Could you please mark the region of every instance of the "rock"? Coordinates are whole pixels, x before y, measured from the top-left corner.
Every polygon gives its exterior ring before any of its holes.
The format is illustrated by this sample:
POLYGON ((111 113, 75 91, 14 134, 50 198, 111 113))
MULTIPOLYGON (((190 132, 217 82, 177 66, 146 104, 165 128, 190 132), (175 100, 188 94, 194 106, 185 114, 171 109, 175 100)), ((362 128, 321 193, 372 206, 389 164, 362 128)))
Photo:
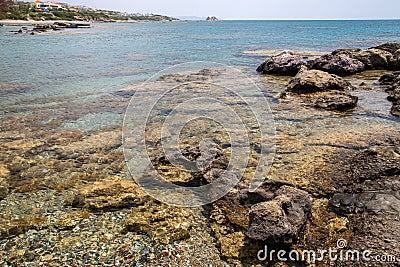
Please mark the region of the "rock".
POLYGON ((400 72, 395 72, 391 74, 386 74, 381 76, 379 80, 380 84, 383 85, 389 85, 393 86, 395 83, 400 82, 400 72))
POLYGON ((336 55, 342 55, 340 54, 347 55, 352 55, 361 51, 361 49, 355 48, 346 48, 344 49, 340 49, 334 50, 331 54, 335 56, 336 55))
POLYGON ((177 185, 181 186, 196 187, 207 184, 220 177, 222 173, 218 173, 218 169, 222 172, 226 169, 229 163, 221 148, 215 144, 209 144, 201 151, 199 147, 185 147, 178 152, 160 156, 153 160, 153 164, 155 168, 165 175, 164 179, 177 185), (185 174, 187 175, 181 175, 182 170, 191 170, 185 174))
POLYGON ((282 244, 290 244, 295 241, 309 218, 311 211, 311 203, 310 196, 307 192, 288 186, 283 186, 274 194, 278 195, 273 200, 257 204, 252 206, 250 211, 249 218, 250 222, 247 236, 255 240, 266 242, 273 245, 282 244))
POLYGON ((130 180, 125 180, 117 177, 87 185, 80 190, 67 204, 74 207, 83 208, 96 211, 111 211, 126 208, 136 207, 137 206, 142 205, 150 198, 137 184, 130 180))
POLYGON ((389 69, 389 66, 392 59, 392 55, 391 53, 384 50, 382 50, 373 48, 371 49, 363 50, 357 53, 353 54, 353 57, 364 63, 366 69, 378 70, 382 70, 389 69))
POLYGON ((293 76, 297 74, 301 67, 306 64, 299 55, 295 55, 291 52, 285 51, 278 55, 272 57, 268 59, 257 68, 257 71, 266 74, 293 76))
POLYGON ((347 93, 341 92, 335 91, 337 92, 325 92, 321 93, 316 97, 312 101, 313 106, 317 107, 318 108, 322 108, 328 110, 344 111, 355 108, 357 105, 358 101, 358 97, 356 96, 351 95, 347 93))
POLYGON ((389 66, 391 70, 400 70, 400 49, 394 52, 392 57, 389 63, 389 66))
POLYGON ((133 208, 131 214, 129 214, 124 224, 126 230, 134 232, 148 235, 151 239, 157 243, 168 244, 175 241, 185 239, 190 237, 190 229, 192 228, 195 221, 193 213, 190 209, 170 206, 159 203, 148 203, 144 206, 133 208))
POLYGON ((298 73, 291 81, 286 91, 298 94, 304 94, 311 93, 328 91, 337 90, 342 91, 354 88, 351 84, 339 76, 322 71, 318 70, 309 70, 304 67, 303 66, 298 73))
POLYGON ((379 80, 380 84, 386 86, 385 90, 388 94, 388 100, 392 102, 393 104, 392 108, 391 109, 391 113, 392 115, 400 117, 400 72, 394 72, 391 74, 386 74, 382 76, 379 80))
POLYGON ((217 17, 213 16, 209 17, 208 16, 206 20, 209 21, 218 21, 219 19, 217 17))
POLYGON ((311 64, 311 68, 314 69, 325 71, 332 74, 343 75, 349 75, 361 72, 365 70, 365 65, 360 61, 349 56, 345 54, 338 54, 336 55, 328 54, 314 60, 311 64))
POLYGON ((396 103, 394 103, 391 109, 391 114, 395 116, 400 117, 400 103, 398 102, 396 103))
POLYGON ((371 47, 374 49, 378 49, 386 51, 392 54, 393 54, 398 50, 400 50, 400 44, 398 43, 386 43, 375 47, 371 47))

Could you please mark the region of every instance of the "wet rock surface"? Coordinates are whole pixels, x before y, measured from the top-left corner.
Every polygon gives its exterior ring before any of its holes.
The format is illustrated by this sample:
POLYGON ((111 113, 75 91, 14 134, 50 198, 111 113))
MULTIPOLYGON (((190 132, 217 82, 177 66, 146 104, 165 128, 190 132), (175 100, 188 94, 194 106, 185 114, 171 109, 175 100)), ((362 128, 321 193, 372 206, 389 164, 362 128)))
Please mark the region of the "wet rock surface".
POLYGON ((257 69, 257 71, 264 74, 285 75, 290 76, 294 76, 300 69, 300 67, 306 64, 299 55, 295 55, 290 52, 286 51, 274 56, 273 56, 260 65, 257 69))

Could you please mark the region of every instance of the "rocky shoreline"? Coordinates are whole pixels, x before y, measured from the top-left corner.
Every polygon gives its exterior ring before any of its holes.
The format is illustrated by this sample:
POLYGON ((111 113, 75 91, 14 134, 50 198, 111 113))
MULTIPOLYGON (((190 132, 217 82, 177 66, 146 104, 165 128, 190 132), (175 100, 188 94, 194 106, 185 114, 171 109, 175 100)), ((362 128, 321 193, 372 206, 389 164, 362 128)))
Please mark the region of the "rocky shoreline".
MULTIPOLYGON (((63 125, 91 114, 106 112, 123 114, 131 96, 141 88, 133 86, 82 104, 76 96, 52 100, 52 109, 42 108, 39 103, 48 103, 49 99, 34 97, 9 108, 2 122, 0 155, 4 160, 0 165, 0 265, 7 266, 272 266, 367 266, 367 262, 310 262, 306 261, 280 262, 276 259, 270 262, 259 262, 256 253, 265 248, 302 251, 335 248, 339 239, 348 240, 347 249, 371 250, 376 255, 400 255, 400 225, 398 217, 400 210, 400 137, 398 118, 389 115, 389 107, 393 102, 392 115, 396 114, 399 104, 398 90, 400 73, 395 71, 395 45, 384 45, 369 50, 342 50, 308 61, 289 52, 271 57, 259 69, 264 75, 252 75, 264 94, 271 98, 271 107, 276 123, 276 155, 270 171, 265 174, 266 181, 255 191, 250 191, 248 187, 253 165, 257 160, 259 148, 253 143, 249 167, 239 184, 222 199, 201 208, 184 208, 169 206, 151 198, 130 178, 124 159, 119 126, 87 131, 66 129, 63 125), (389 105, 387 109, 377 111, 367 105, 371 100, 389 105), (388 73, 360 71, 364 68, 389 69, 388 73), (31 113, 21 115, 28 106, 31 113), (391 102, 384 100, 386 91, 391 102), (52 117, 57 110, 57 117, 52 117)), ((203 172, 183 173, 155 150, 151 154, 154 165, 168 181, 185 186, 196 186, 209 183, 221 176, 229 158, 230 141, 228 137, 220 134, 217 126, 204 124, 204 132, 216 136, 218 157, 203 172)), ((209 82, 211 77, 224 77, 224 69, 162 76, 159 83, 187 83, 191 90, 201 90, 198 82, 209 82)), ((187 158, 198 159, 201 155, 198 144, 189 133, 199 125, 189 125, 188 134, 183 133, 183 152, 187 158)), ((13 88, 2 83, 2 94, 8 94, 29 89, 21 86, 13 88)), ((159 144, 154 125, 149 125, 149 143, 159 144)), ((159 84, 153 83, 148 90, 159 90, 159 84)), ((374 262, 372 266, 387 266, 388 264, 374 262)), ((164 111, 174 104, 166 101, 164 111)), ((175 94, 170 99, 178 99, 175 94)))
MULTIPOLYGON (((383 70, 396 71, 400 70, 400 44, 394 43, 386 43, 379 46, 370 48, 365 50, 357 49, 338 49, 329 54, 323 55, 317 58, 306 61, 300 56, 288 51, 285 51, 268 59, 257 68, 257 71, 263 74, 290 76, 295 76, 289 84, 286 93, 282 94, 283 98, 289 93, 305 96, 312 99, 308 101, 316 107, 332 110, 344 111, 354 108, 357 104, 358 98, 350 94, 345 92, 354 89, 353 85, 346 81, 341 76, 353 75, 368 70, 383 70)), ((399 73, 395 73, 391 76, 382 76, 380 80, 389 95, 388 100, 394 103, 391 112, 395 116, 400 116, 399 107, 399 73)))

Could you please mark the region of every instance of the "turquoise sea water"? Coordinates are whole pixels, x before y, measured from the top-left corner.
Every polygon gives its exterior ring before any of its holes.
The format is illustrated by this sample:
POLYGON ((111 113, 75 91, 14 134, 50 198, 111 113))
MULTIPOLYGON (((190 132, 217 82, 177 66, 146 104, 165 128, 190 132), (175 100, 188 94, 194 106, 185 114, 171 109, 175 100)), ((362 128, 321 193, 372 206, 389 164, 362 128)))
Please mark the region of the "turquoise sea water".
MULTIPOLYGON (((37 35, 15 35, 9 31, 20 27, 0 27, 0 80, 2 91, 0 95, 1 113, 13 114, 12 107, 20 106, 21 101, 28 101, 32 98, 40 98, 47 99, 72 95, 94 99, 102 95, 111 93, 120 88, 143 81, 164 68, 180 63, 195 61, 212 61, 229 65, 248 66, 255 72, 256 66, 262 62, 264 58, 243 54, 248 50, 268 50, 281 49, 308 51, 331 51, 338 48, 351 47, 367 48, 385 42, 400 42, 400 20, 387 20, 383 21, 220 21, 216 22, 198 21, 189 21, 144 23, 94 24, 92 29, 73 30, 37 35), (2 90, 14 86, 17 90, 2 90)), ((45 100, 39 105, 48 105, 45 100)))

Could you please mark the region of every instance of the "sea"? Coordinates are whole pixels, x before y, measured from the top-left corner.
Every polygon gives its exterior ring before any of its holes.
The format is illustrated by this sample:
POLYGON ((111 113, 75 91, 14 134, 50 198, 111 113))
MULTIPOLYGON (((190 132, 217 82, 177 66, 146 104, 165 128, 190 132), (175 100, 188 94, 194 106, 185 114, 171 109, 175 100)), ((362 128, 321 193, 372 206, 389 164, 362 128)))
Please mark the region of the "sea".
POLYGON ((276 50, 285 50, 327 52, 340 48, 367 48, 386 42, 400 42, 400 20, 351 20, 347 21, 188 21, 129 23, 94 23, 92 28, 32 35, 26 34, 19 35, 10 32, 21 27, 0 27, 0 81, 2 89, 0 93, 0 116, 28 112, 30 108, 13 110, 17 106, 29 103, 29 99, 42 97, 42 103, 34 105, 48 105, 45 99, 58 98, 74 95, 84 100, 83 95, 92 100, 133 84, 141 83, 159 71, 177 64, 196 61, 211 61, 230 66, 245 66, 251 69, 251 74, 255 74, 256 67, 264 60, 266 56, 248 53, 245 51, 276 50), (17 90, 9 90, 10 87, 17 90))

